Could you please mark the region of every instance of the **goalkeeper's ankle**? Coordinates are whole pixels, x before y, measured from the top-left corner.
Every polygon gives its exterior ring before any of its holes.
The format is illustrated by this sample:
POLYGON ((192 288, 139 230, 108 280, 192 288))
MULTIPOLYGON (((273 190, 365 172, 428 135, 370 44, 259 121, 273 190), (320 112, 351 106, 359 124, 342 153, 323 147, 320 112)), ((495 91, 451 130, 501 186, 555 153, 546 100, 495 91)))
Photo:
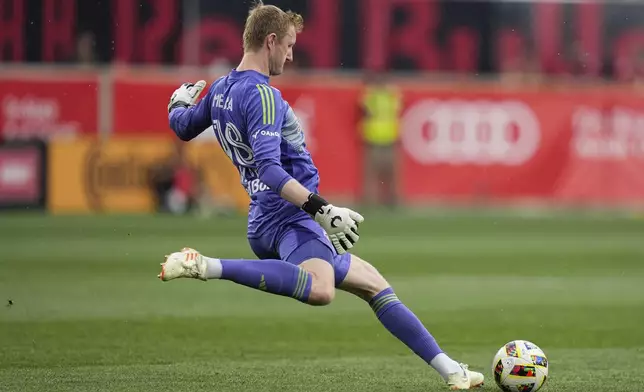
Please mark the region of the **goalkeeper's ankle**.
POLYGON ((206 264, 205 279, 220 279, 222 275, 222 265, 220 259, 207 257, 205 256, 201 256, 206 264))

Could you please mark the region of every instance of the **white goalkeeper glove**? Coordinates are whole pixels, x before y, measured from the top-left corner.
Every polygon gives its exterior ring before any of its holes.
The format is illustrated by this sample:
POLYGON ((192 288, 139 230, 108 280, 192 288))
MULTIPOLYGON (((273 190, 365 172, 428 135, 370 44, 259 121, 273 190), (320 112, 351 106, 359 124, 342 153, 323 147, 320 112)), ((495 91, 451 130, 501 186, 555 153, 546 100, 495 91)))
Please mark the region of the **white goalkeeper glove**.
POLYGON ((195 105, 198 98, 201 93, 206 86, 206 82, 204 80, 200 80, 195 83, 185 83, 181 85, 178 89, 176 89, 170 99, 168 106, 168 112, 177 107, 189 107, 195 105))
POLYGON ((325 231, 338 254, 343 254, 353 247, 355 243, 359 241, 358 225, 365 220, 359 213, 347 208, 337 207, 329 204, 318 195, 312 193, 309 197, 308 201, 302 206, 302 209, 312 215, 314 219, 325 231))

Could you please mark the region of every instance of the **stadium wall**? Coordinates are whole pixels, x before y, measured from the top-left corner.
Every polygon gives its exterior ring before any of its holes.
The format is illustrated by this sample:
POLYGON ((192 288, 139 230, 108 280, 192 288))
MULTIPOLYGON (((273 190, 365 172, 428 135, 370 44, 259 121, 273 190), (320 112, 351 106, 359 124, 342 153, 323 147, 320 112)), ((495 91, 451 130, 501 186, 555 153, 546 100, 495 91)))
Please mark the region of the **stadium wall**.
MULTIPOLYGON (((534 201, 543 204, 620 207, 642 205, 644 195, 644 96, 633 86, 607 84, 505 85, 499 82, 436 82, 418 78, 396 81, 404 96, 399 153, 401 194, 406 204, 423 204, 436 201, 453 203, 534 201)), ((154 167, 173 146, 173 136, 167 125, 167 99, 179 83, 199 77, 209 79, 217 77, 179 68, 172 72, 125 69, 55 71, 38 69, 3 72, 0 78, 0 131, 5 141, 38 138, 48 140, 48 207, 55 212, 147 212, 152 206, 144 183, 133 174, 142 167, 154 167), (102 183, 97 175, 105 165, 117 165, 125 170, 113 170, 109 181, 102 183)), ((355 201, 361 197, 363 167, 359 101, 363 86, 360 79, 344 75, 296 75, 277 79, 275 83, 301 119, 313 157, 324 175, 321 187, 324 194, 355 201)), ((215 142, 212 133, 207 132, 189 145, 191 160, 207 172, 209 188, 233 199, 240 210, 245 210, 247 196, 238 184, 238 177, 215 142)))

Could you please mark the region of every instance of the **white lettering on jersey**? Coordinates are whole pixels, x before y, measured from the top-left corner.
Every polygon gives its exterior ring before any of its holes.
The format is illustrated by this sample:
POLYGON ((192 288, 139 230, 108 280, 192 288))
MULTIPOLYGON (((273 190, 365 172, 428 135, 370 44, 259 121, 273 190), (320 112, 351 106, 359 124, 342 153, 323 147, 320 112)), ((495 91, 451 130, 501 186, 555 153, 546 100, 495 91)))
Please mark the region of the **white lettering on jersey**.
POLYGON ((269 190, 269 187, 262 182, 262 181, 258 179, 254 179, 249 182, 246 187, 246 190, 249 196, 251 196, 256 193, 269 190))
POLYGON ((240 174, 241 181, 243 182, 248 175, 256 175, 254 165, 254 154, 251 147, 244 143, 244 141, 240 131, 235 125, 230 122, 226 123, 226 127, 222 130, 221 125, 219 120, 213 120, 213 127, 223 149, 226 154, 236 165, 240 174))
POLYGON ((279 137, 281 137, 280 136, 279 132, 263 130, 257 130, 253 135, 254 140, 255 138, 256 140, 258 136, 260 136, 279 137))
POLYGON ((246 145, 243 140, 241 133, 237 127, 228 121, 224 130, 222 130, 219 120, 213 120, 213 127, 221 143, 222 147, 231 160, 235 161, 240 165, 248 167, 254 165, 254 154, 250 146, 246 145))
POLYGON ((232 97, 228 97, 224 102, 224 94, 217 94, 213 96, 213 106, 224 110, 232 111, 234 109, 232 108, 233 102, 232 97))

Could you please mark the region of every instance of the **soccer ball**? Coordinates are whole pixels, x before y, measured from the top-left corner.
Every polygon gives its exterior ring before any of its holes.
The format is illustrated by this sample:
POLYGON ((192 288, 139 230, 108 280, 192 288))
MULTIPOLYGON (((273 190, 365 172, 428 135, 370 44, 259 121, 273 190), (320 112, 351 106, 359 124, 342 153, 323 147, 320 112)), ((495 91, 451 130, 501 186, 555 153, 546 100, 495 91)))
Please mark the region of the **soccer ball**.
POLYGON ((537 392, 544 384, 548 375, 548 361, 544 352, 536 345, 528 341, 522 340, 515 340, 509 342, 499 349, 494 358, 492 365, 492 369, 496 383, 503 391, 510 392, 537 392))

